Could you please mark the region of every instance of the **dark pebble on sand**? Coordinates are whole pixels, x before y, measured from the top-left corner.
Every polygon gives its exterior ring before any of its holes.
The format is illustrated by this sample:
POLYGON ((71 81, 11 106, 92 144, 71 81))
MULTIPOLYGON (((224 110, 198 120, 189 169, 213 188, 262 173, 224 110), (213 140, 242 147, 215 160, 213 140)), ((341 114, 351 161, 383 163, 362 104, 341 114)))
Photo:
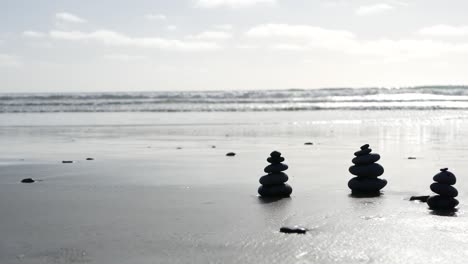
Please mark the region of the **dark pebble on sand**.
POLYGON ((62 163, 73 163, 73 161, 67 160, 63 160, 62 163))
POLYGON ((175 148, 179 150, 183 148, 181 147, 177 147, 178 148, 175 148))
POLYGON ((263 185, 259 187, 258 192, 261 196, 266 197, 288 197, 290 196, 292 192, 292 187, 287 184, 280 184, 278 185, 263 185))
POLYGON ((94 160, 94 158, 86 158, 86 160, 90 161, 94 160))
POLYGON ((294 233, 297 234, 304 234, 309 230, 306 228, 298 226, 293 226, 295 227, 282 227, 280 228, 280 232, 290 234, 294 233))
POLYGON ((358 177, 354 177, 348 182, 348 186, 353 192, 360 193, 377 193, 387 185, 387 181, 384 179, 372 178, 358 177))
POLYGON ((267 158, 267 160, 269 163, 276 164, 283 162, 285 160, 284 157, 271 157, 267 158))
POLYGON ((433 177, 433 180, 439 183, 444 184, 454 185, 456 182, 456 178, 454 174, 449 171, 447 171, 447 168, 443 168, 440 172, 433 177))
POLYGON ((214 145, 212 145, 211 148, 216 148, 216 146, 214 145))
POLYGON ((31 178, 26 178, 22 180, 21 179, 21 183, 33 183, 36 181, 31 178))
POLYGON ((273 173, 262 176, 259 180, 260 184, 265 185, 279 185, 284 183, 288 181, 288 177, 286 173, 280 172, 276 172, 278 173, 273 173))
POLYGON ((447 184, 438 183, 434 183, 430 185, 430 189, 434 192, 442 196, 452 197, 456 197, 458 196, 458 192, 457 189, 452 186, 447 184))
POLYGON ((368 148, 368 149, 361 150, 354 153, 355 156, 361 156, 366 155, 370 153, 371 153, 372 149, 368 148))
POLYGON ((283 163, 278 163, 280 164, 272 164, 265 167, 264 172, 268 173, 272 173, 284 171, 288 169, 288 165, 283 163))
POLYGON ((274 151, 270 153, 270 156, 275 158, 279 158, 281 155, 281 153, 277 151, 274 151))
POLYGON ((426 203, 424 202, 428 202, 427 201, 430 196, 426 195, 428 196, 412 196, 410 197, 410 201, 420 201, 426 203))
POLYGON ((352 159, 352 163, 356 164, 357 165, 368 165, 376 162, 381 159, 379 154, 368 154, 366 155, 358 156, 352 159))
POLYGON ((384 169, 381 165, 377 163, 372 163, 374 164, 364 165, 356 165, 352 166, 349 168, 349 172, 354 175, 362 177, 371 177, 369 178, 377 177, 383 174, 384 173, 384 169))
POLYGON ((453 210, 459 203, 460 202, 456 199, 451 197, 445 197, 438 195, 434 196, 431 196, 427 201, 427 203, 432 210, 453 210))
POLYGON ((417 158, 415 157, 408 157, 409 160, 415 160, 417 158))
POLYGON ((237 154, 233 152, 229 152, 225 155, 228 156, 234 156, 237 154))
POLYGON ((311 142, 308 142, 304 143, 304 145, 313 145, 313 143, 311 142))

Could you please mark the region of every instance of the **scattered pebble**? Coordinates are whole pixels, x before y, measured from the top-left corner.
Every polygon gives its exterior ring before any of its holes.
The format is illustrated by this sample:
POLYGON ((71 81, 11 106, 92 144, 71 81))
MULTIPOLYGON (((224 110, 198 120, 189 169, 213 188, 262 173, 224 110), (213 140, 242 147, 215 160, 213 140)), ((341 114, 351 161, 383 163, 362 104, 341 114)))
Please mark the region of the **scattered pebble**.
POLYGON ((73 161, 67 160, 63 160, 62 163, 73 163, 73 161))
POLYGON ((233 152, 229 152, 225 155, 228 156, 234 156, 237 154, 233 152))
POLYGON ((33 183, 36 181, 31 178, 26 178, 22 180, 21 179, 21 183, 33 183))
POLYGON ((211 148, 216 148, 216 146, 214 145, 212 145, 211 148))
POLYGON ((178 148, 175 148, 179 150, 183 148, 181 147, 177 147, 178 148))
POLYGON ((410 160, 415 160, 417 158, 415 157, 411 157, 413 156, 407 158, 410 160))
POLYGON ((308 142, 304 143, 304 145, 313 145, 313 143, 311 142, 308 142))
POLYGON ((86 160, 90 161, 94 160, 94 158, 86 158, 86 160))
POLYGON ((302 227, 298 226, 295 226, 291 227, 282 227, 280 228, 280 232, 290 234, 294 233, 297 234, 305 234, 308 230, 309 229, 302 227))
POLYGON ((427 201, 430 196, 411 196, 410 199, 410 201, 420 201, 426 203, 424 202, 428 202, 427 201))

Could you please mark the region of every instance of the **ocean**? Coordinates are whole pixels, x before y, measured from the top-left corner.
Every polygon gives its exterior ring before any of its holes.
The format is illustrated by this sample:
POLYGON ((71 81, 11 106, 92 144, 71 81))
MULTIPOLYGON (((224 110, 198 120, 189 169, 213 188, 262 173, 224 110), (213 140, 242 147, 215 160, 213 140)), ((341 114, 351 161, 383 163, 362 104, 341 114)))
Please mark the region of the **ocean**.
POLYGON ((17 94, 0 94, 0 113, 76 112, 238 112, 261 111, 300 111, 323 110, 428 110, 443 109, 447 110, 468 109, 468 86, 423 86, 407 88, 356 88, 298 89, 275 90, 225 91, 179 91, 157 92, 116 92, 94 93, 39 93, 17 94))

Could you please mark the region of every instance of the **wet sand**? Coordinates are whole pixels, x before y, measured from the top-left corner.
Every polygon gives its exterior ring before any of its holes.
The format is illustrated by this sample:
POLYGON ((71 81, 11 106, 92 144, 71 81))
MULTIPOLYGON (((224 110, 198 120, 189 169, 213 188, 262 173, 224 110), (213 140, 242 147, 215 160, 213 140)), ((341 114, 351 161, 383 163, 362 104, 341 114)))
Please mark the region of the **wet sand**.
POLYGON ((296 113, 209 113, 174 114, 171 119, 159 114, 110 115, 102 114, 51 114, 41 122, 33 115, 1 116, 0 141, 4 150, 0 157, 0 208, 1 218, 0 263, 310 263, 464 263, 468 255, 468 225, 465 207, 468 185, 463 179, 468 173, 466 162, 468 122, 467 113, 457 111, 433 112, 358 112, 321 111, 296 113), (354 153, 363 143, 369 143, 373 151, 383 156, 379 162, 385 169, 384 177, 389 183, 380 197, 356 198, 351 196, 346 184, 352 176, 347 171, 354 153), (410 196, 430 194, 429 185, 440 167, 449 167, 458 177, 457 187, 461 204, 454 217, 431 214, 426 204, 408 201, 410 196), (291 198, 272 202, 259 199, 256 192, 269 154, 274 149, 282 152, 290 168, 287 172, 294 191, 291 198), (284 234, 278 231, 283 225, 301 225, 310 229, 306 235, 284 234), (27 177, 43 180, 32 184, 18 183, 27 177), (230 150, 238 154, 234 157, 225 157, 230 150), (73 164, 61 164, 62 160, 75 160, 73 164), (94 157, 95 161, 85 161, 86 157, 94 157), (314 142, 311 147, 303 142, 314 142))

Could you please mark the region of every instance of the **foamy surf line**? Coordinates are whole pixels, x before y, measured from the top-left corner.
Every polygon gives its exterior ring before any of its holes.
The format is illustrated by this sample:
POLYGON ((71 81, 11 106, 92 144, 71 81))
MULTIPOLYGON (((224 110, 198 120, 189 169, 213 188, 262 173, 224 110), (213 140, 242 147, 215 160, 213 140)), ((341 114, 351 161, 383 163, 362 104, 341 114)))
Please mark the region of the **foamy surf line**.
POLYGON ((323 110, 386 110, 401 109, 405 110, 468 109, 468 86, 435 86, 433 87, 422 87, 391 89, 387 88, 363 88, 355 89, 347 88, 325 89, 303 89, 240 91, 208 91, 186 92, 152 92, 86 93, 74 93, 12 94, 0 95, 0 113, 27 113, 50 112, 234 112, 257 111, 300 111, 323 110))

